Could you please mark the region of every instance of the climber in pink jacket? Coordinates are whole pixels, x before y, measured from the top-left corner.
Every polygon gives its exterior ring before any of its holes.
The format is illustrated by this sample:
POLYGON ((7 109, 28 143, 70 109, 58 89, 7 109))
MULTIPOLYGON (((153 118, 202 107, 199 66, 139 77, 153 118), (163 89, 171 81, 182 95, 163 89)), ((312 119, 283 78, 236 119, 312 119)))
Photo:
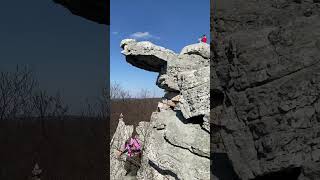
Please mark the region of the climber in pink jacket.
POLYGON ((126 176, 131 173, 136 173, 140 167, 141 165, 142 149, 141 144, 137 136, 135 136, 133 137, 128 139, 125 143, 122 148, 122 150, 119 150, 118 158, 125 153, 127 153, 126 161, 125 161, 124 165, 124 169, 127 171, 125 175, 126 176))
POLYGON ((125 143, 122 149, 125 149, 118 155, 120 156, 125 153, 128 152, 128 157, 131 157, 138 154, 139 156, 141 152, 141 145, 140 141, 139 141, 137 136, 134 137, 129 139, 125 142, 125 143))

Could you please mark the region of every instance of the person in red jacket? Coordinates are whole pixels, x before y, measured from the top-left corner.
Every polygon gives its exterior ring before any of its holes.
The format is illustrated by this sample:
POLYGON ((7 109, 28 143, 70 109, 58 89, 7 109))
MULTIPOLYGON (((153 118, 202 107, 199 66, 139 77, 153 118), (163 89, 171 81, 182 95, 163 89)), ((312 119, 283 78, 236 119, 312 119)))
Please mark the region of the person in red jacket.
POLYGON ((206 43, 207 43, 207 39, 206 35, 203 35, 201 39, 201 42, 206 43))

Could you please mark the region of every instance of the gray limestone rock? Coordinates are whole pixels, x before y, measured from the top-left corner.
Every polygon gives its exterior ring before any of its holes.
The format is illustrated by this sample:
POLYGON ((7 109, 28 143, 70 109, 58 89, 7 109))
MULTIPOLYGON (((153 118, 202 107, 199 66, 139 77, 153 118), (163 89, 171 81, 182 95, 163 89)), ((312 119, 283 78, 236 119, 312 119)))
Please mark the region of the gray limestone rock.
POLYGON ((158 112, 153 112, 150 123, 142 122, 137 128, 137 132, 143 141, 143 154, 141 166, 137 174, 136 178, 140 180, 155 179, 153 180, 175 179, 199 179, 203 180, 210 179, 210 125, 209 121, 210 117, 210 106, 209 102, 210 98, 209 88, 210 72, 210 48, 208 44, 200 43, 187 46, 178 55, 171 51, 148 42, 138 42, 132 39, 126 39, 121 42, 120 46, 124 49, 122 52, 126 57, 127 62, 138 68, 159 73, 156 83, 159 87, 165 90, 166 94, 158 105, 158 112))
POLYGON ((127 139, 132 136, 133 131, 133 127, 132 125, 126 126, 122 118, 120 118, 119 121, 116 131, 110 143, 110 179, 113 180, 118 180, 126 178, 125 175, 126 175, 126 171, 124 167, 125 165, 125 156, 121 156, 119 159, 117 156, 118 150, 120 150, 124 144, 127 139))
MULTIPOLYGON (((182 50, 179 56, 178 56, 173 52, 164 48, 145 41, 139 42, 133 39, 126 39, 121 41, 120 45, 124 50, 121 52, 126 56, 126 60, 131 64, 139 68, 152 71, 159 72, 159 75, 156 84, 160 87, 171 93, 180 94, 178 109, 182 111, 185 118, 189 118, 205 114, 209 112, 209 98, 210 100, 209 88, 210 72, 208 54, 210 51, 209 45, 205 43, 200 43, 187 46, 182 50)), ((167 109, 168 108, 161 104, 159 105, 167 109)))
POLYGON ((120 44, 120 46, 124 49, 121 53, 125 55, 126 57, 126 61, 134 66, 138 67, 147 71, 160 72, 165 65, 167 61, 171 61, 177 59, 177 55, 172 51, 159 46, 157 46, 148 41, 136 42, 135 40, 131 39, 124 39, 120 44))
POLYGON ((178 83, 180 89, 181 97, 179 104, 178 104, 184 117, 187 119, 193 117, 208 114, 210 110, 210 96, 209 91, 210 75, 209 77, 210 71, 210 67, 205 67, 200 69, 191 71, 186 71, 179 74, 178 83))
POLYGON ((312 162, 306 162, 302 165, 301 172, 300 176, 299 176, 298 180, 314 180, 319 179, 320 174, 320 170, 319 169, 320 163, 318 162, 310 161, 312 162))
POLYGON ((140 168, 140 174, 148 174, 148 178, 157 179, 158 173, 164 175, 168 175, 174 178, 183 179, 207 179, 210 177, 209 172, 210 161, 208 157, 209 153, 209 140, 210 142, 209 134, 201 129, 200 125, 191 124, 181 125, 184 123, 178 117, 177 113, 171 110, 153 113, 151 120, 150 132, 146 141, 142 163, 142 168, 140 168), (164 128, 160 129, 156 129, 162 124, 164 124, 164 128), (155 174, 149 169, 151 168, 156 169, 155 174))
MULTIPOLYGON (((228 0, 216 2, 214 24, 215 29, 212 52, 211 77, 210 90, 212 100, 222 100, 211 107, 211 120, 215 128, 213 135, 220 138, 215 144, 223 143, 225 152, 230 160, 234 171, 239 179, 269 179, 275 176, 285 179, 316 179, 320 179, 318 162, 320 158, 319 131, 320 123, 319 109, 320 85, 320 51, 319 47, 320 31, 319 6, 311 1, 263 1, 228 0), (312 14, 304 14, 312 8, 312 14)), ((212 149, 213 153, 221 149, 212 149)), ((213 160, 213 166, 218 165, 213 160)))
POLYGON ((180 53, 180 55, 186 54, 190 55, 191 54, 196 54, 201 56, 206 59, 209 59, 210 57, 210 48, 209 44, 205 43, 201 43, 203 42, 200 43, 189 45, 185 47, 184 47, 180 53))
POLYGON ((139 121, 139 125, 136 127, 136 131, 138 135, 140 142, 142 143, 141 146, 144 147, 144 142, 146 137, 147 139, 148 135, 148 131, 150 124, 149 122, 141 121, 140 123, 139 121))

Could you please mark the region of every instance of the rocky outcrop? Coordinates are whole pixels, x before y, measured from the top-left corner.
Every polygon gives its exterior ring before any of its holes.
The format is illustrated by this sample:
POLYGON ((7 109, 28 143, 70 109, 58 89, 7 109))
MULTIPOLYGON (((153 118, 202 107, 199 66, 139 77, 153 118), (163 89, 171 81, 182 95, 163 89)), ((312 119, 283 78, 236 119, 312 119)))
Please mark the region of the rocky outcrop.
MULTIPOLYGON (((180 54, 177 54, 172 51, 146 41, 138 42, 133 39, 126 39, 121 42, 120 46, 124 49, 122 52, 126 57, 126 61, 134 66, 148 71, 159 72, 157 83, 158 86, 167 92, 164 99, 172 101, 171 104, 179 99, 177 105, 176 110, 180 110, 185 118, 188 119, 192 117, 204 115, 209 113, 209 77, 210 71, 208 54, 210 50, 209 45, 202 43, 194 44, 183 48, 180 54), (168 96, 172 96, 171 98, 175 97, 175 99, 167 99, 168 96)), ((168 102, 163 103, 169 105, 168 102)))
POLYGON ((143 155, 141 167, 138 172, 136 178, 140 180, 161 179, 182 179, 186 180, 191 179, 210 179, 210 130, 209 121, 210 117, 209 106, 210 95, 209 90, 210 71, 209 67, 210 57, 210 49, 208 44, 200 43, 187 46, 182 49, 181 53, 177 53, 146 41, 138 42, 132 39, 127 39, 122 41, 120 45, 123 49, 122 54, 126 55, 126 61, 134 66, 145 70, 160 73, 155 83, 166 92, 161 102, 159 102, 158 111, 152 114, 150 122, 140 122, 138 127, 136 128, 140 138, 144 142, 143 147, 143 155))
POLYGON ((172 61, 176 59, 177 55, 172 51, 159 46, 155 45, 150 42, 145 41, 141 42, 136 42, 136 40, 132 39, 126 39, 122 41, 121 42, 120 46, 124 49, 121 53, 125 55, 126 57, 126 61, 136 67, 149 71, 156 72, 160 72, 164 66, 165 66, 168 61, 172 61))
POLYGON ((92 21, 96 22, 100 24, 110 25, 110 17, 109 19, 110 14, 109 1, 101 0, 53 0, 54 2, 62 5, 68 9, 74 14, 85 18, 92 21))
POLYGON ((156 176, 171 176, 171 178, 184 179, 208 179, 210 162, 209 158, 210 138, 209 133, 205 132, 198 124, 184 124, 176 112, 168 110, 163 112, 154 112, 151 118, 149 133, 145 142, 145 150, 144 148, 142 167, 140 170, 139 178, 144 179, 155 179, 156 176))
MULTIPOLYGON (((228 0, 215 2, 214 24, 211 25, 215 39, 212 43, 211 86, 211 97, 212 101, 211 112, 215 112, 217 116, 211 116, 212 126, 215 130, 213 135, 220 138, 223 145, 223 151, 230 160, 233 170, 239 179, 272 179, 276 177, 282 179, 320 179, 318 162, 320 158, 319 130, 320 122, 319 110, 320 84, 319 72, 320 68, 320 29, 319 4, 315 1, 297 1, 279 0, 263 1, 228 0)), ((214 153, 222 150, 218 149, 211 149, 214 153)), ((219 166, 213 160, 213 166, 219 166)), ((216 178, 221 176, 215 173, 216 178)))
POLYGON ((123 146, 126 140, 130 138, 132 135, 134 128, 133 130, 133 125, 125 125, 122 114, 121 114, 117 128, 115 133, 110 143, 110 179, 113 180, 121 180, 126 178, 127 173, 124 167, 125 165, 125 160, 126 160, 125 156, 117 157, 117 155, 123 146))
POLYGON ((189 54, 187 55, 195 54, 199 55, 206 59, 209 59, 210 57, 210 49, 209 44, 205 43, 199 43, 195 44, 189 45, 185 47, 182 49, 180 54, 189 54))

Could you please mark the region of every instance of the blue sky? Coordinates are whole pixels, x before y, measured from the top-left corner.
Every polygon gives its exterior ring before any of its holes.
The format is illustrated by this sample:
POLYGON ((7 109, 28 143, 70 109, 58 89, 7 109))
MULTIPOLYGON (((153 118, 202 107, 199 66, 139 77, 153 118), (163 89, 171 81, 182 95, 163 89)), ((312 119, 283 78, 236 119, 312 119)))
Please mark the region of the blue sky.
POLYGON ((130 38, 134 37, 140 40, 147 40, 176 52, 180 52, 183 47, 190 44, 195 43, 202 34, 206 34, 209 39, 210 31, 210 1, 208 0, 191 1, 191 0, 180 1, 164 0, 160 1, 152 0, 111 0, 110 50, 110 68, 111 82, 115 82, 119 83, 125 88, 129 90, 134 94, 142 88, 155 92, 157 96, 162 96, 163 90, 159 88, 155 85, 156 79, 158 74, 142 70, 132 66, 125 61, 125 57, 121 54, 121 50, 119 46, 121 40, 125 38, 130 38))
POLYGON ((14 1, 5 1, 1 4, 0 11, 0 20, 1 24, 0 33, 0 71, 13 71, 16 65, 27 65, 34 71, 42 89, 46 90, 51 94, 55 94, 58 90, 62 95, 65 102, 70 105, 71 112, 77 113, 83 104, 82 103, 87 98, 93 98, 100 95, 102 87, 105 86, 108 78, 107 68, 108 50, 108 40, 109 27, 105 25, 101 25, 71 14, 68 10, 50 0, 34 0, 30 1, 19 1, 19 5, 14 1))

